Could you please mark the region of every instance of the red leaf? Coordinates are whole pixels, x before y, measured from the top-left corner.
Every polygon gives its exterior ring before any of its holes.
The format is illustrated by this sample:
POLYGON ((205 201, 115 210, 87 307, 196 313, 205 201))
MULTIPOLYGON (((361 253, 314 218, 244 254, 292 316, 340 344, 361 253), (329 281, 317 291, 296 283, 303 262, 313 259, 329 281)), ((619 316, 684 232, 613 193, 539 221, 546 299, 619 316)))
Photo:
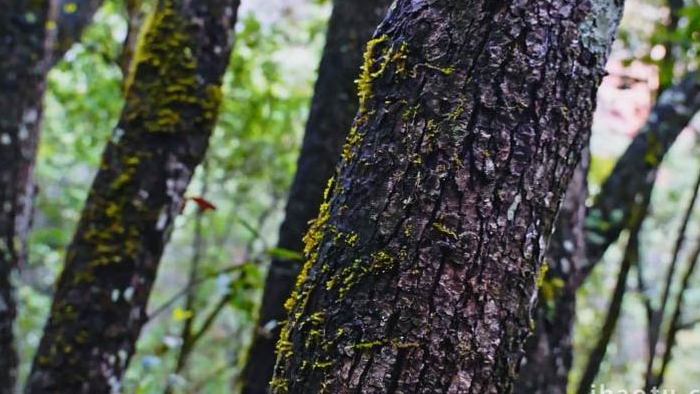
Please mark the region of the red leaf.
POLYGON ((205 212, 209 210, 216 210, 216 206, 207 200, 201 197, 190 197, 187 199, 191 200, 196 203, 201 212, 205 212))

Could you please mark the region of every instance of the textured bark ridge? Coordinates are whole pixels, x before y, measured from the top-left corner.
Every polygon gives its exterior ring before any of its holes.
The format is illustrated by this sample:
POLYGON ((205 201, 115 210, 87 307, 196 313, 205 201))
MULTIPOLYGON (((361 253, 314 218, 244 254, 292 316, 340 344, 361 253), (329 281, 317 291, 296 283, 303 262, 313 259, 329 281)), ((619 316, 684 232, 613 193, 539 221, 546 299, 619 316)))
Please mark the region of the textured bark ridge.
POLYGON ((0 119, 0 355, 0 393, 14 392, 18 359, 14 346, 13 325, 16 314, 16 302, 14 296, 14 286, 11 279, 13 269, 23 265, 26 255, 26 242, 30 226, 35 188, 33 181, 33 170, 38 144, 46 75, 50 68, 80 36, 83 29, 88 24, 101 1, 75 1, 71 7, 65 2, 48 1, 1 1, 0 30, 0 107, 4 109, 3 115, 0 119))
MULTIPOLYGON (((286 209, 285 218, 280 230, 279 248, 301 252, 303 248, 302 238, 308 227, 309 221, 316 217, 327 181, 331 177, 339 159, 343 143, 358 109, 357 92, 355 81, 359 75, 365 45, 386 13, 391 0, 335 0, 329 24, 327 38, 301 152, 286 209)), ((298 261, 275 259, 271 264, 266 281, 258 325, 242 377, 244 384, 243 393, 266 393, 272 376, 275 360, 275 345, 279 337, 280 323, 287 318, 283 304, 290 296, 301 267, 298 261)))
POLYGON ((327 198, 305 240, 307 261, 287 306, 292 316, 278 343, 279 358, 272 387, 275 392, 510 392, 522 354, 523 342, 531 330, 530 310, 536 294, 540 265, 560 202, 589 135, 596 90, 621 11, 621 4, 562 1, 419 1, 399 0, 368 45, 359 85, 360 109, 347 140, 337 178, 329 185, 327 198))
POLYGON ((221 80, 229 59, 233 27, 239 2, 235 0, 182 1, 162 0, 148 22, 133 62, 133 68, 127 83, 125 108, 108 144, 73 240, 68 250, 65 268, 58 282, 51 313, 32 368, 27 388, 28 393, 60 392, 81 393, 118 392, 121 377, 134 350, 135 343, 145 319, 146 306, 161 255, 183 201, 183 195, 194 170, 203 157, 215 122, 221 95, 221 80))
POLYGON ((586 149, 569 185, 556 222, 556 229, 550 241, 545 260, 547 265, 539 290, 538 303, 535 313, 535 329, 533 335, 526 341, 525 352, 515 389, 515 393, 530 394, 567 394, 568 377, 573 361, 573 328, 575 319, 576 295, 577 288, 572 280, 585 259, 585 246, 586 242, 584 228, 588 190, 587 178, 589 162, 588 150, 586 149))

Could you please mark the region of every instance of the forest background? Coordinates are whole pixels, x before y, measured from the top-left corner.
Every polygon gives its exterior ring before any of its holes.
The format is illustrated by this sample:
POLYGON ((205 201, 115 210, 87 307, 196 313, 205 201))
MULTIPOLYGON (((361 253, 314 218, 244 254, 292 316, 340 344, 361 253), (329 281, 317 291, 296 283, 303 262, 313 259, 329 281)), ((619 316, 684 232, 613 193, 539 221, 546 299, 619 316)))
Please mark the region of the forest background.
MULTIPOLYGON (((269 259, 289 252, 274 248, 302 138, 331 6, 328 1, 294 0, 263 0, 242 3, 232 58, 225 80, 223 105, 209 151, 188 190, 189 202, 176 222, 173 238, 167 246, 149 308, 152 317, 141 334, 137 351, 125 376, 124 391, 131 393, 156 393, 168 386, 182 392, 224 392, 237 387, 253 328, 269 259), (185 366, 177 368, 183 323, 192 320, 201 331, 185 366), (198 281, 192 282, 192 267, 196 268, 198 281)), ((65 259, 66 246, 70 242, 104 146, 123 106, 123 74, 120 65, 121 47, 127 32, 127 17, 121 0, 108 0, 95 16, 94 22, 49 74, 42 137, 36 171, 39 189, 28 261, 17 277, 20 311, 16 331, 21 360, 20 381, 27 375, 51 304, 52 287, 65 259)), ((591 144, 590 195, 594 196, 620 156, 647 119, 664 78, 662 43, 670 37, 664 27, 669 14, 665 3, 652 0, 629 0, 608 68, 609 73, 599 91, 591 144)), ((680 225, 700 165, 697 145, 700 123, 696 120, 680 135, 660 167, 649 213, 641 231, 640 265, 645 266, 646 296, 659 295, 672 249, 670 245, 680 225)), ((624 300, 621 317, 596 381, 612 388, 640 387, 645 365, 645 324, 644 295, 632 290, 624 300)), ((579 293, 575 335, 575 358, 571 381, 576 382, 585 364, 587 354, 598 337, 625 246, 624 238, 608 252, 579 293)), ((682 331, 665 384, 678 390, 689 390, 700 385, 700 325, 682 331)), ((696 69, 700 39, 694 35, 700 25, 700 3, 685 6, 686 24, 672 37, 683 44, 682 68, 696 69)), ((689 312, 700 310, 700 284, 697 277, 685 296, 689 312)), ((700 235, 697 209, 685 236, 693 246, 700 235)), ((638 288, 634 274, 628 283, 631 289, 638 288)))

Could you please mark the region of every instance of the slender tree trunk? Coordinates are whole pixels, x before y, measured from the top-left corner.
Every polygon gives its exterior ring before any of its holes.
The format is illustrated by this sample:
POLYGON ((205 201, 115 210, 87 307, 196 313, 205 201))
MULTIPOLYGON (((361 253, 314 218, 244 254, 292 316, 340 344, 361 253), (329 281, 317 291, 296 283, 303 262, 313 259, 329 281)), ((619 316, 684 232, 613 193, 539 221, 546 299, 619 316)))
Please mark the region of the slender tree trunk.
POLYGON ((556 230, 551 239, 546 255, 547 270, 539 290, 538 303, 535 313, 535 332, 526 342, 525 353, 515 390, 516 393, 529 394, 567 394, 568 377, 573 361, 573 333, 576 305, 576 288, 571 280, 585 258, 585 240, 584 226, 588 188, 587 178, 590 159, 588 150, 586 150, 568 187, 556 225, 556 230))
MULTIPOLYGON (((648 354, 647 367, 645 373, 645 392, 649 392, 655 386, 654 367, 657 353, 659 353, 657 347, 661 335, 661 331, 667 316, 666 312, 670 302, 671 292, 675 278, 675 272, 679 264, 680 253, 684 247, 689 224, 694 212, 700 187, 700 176, 697 176, 689 204, 685 210, 674 246, 666 275, 663 284, 663 291, 657 308, 654 308, 650 302, 647 304, 650 311, 648 322, 648 354)), ((665 348, 663 352, 667 352, 668 344, 665 344, 665 348)))
POLYGON ((125 108, 106 149, 73 240, 68 250, 65 268, 59 279, 49 319, 34 362, 27 387, 27 393, 63 392, 78 393, 118 392, 122 375, 132 355, 141 328, 146 318, 145 312, 149 294, 155 278, 159 260, 183 201, 183 195, 195 168, 202 161, 216 117, 221 96, 220 85, 229 57, 233 27, 239 2, 235 0, 215 0, 197 1, 161 0, 146 26, 127 83, 125 108))
POLYGON ((47 0, 39 1, 17 1, 1 0, 0 5, 2 11, 0 17, 0 106, 4 111, 0 121, 0 355, 0 393, 14 393, 18 360, 14 342, 13 327, 17 311, 12 274, 15 269, 24 265, 27 251, 26 244, 31 222, 35 189, 33 178, 33 170, 38 144, 46 76, 50 68, 79 37, 83 29, 89 22, 100 1, 75 1, 71 7, 65 7, 65 3, 47 0))
POLYGON ((632 217, 629 230, 629 237, 621 263, 615 286, 611 296, 605 318, 596 342, 589 355, 576 391, 579 394, 586 394, 590 392, 601 365, 604 361, 608 346, 616 329, 622 308, 624 297, 627 291, 627 280, 632 266, 639 263, 639 237, 644 220, 646 216, 649 203, 648 197, 642 201, 635 201, 632 205, 632 217))
POLYGON ((292 318, 283 329, 278 346, 279 359, 272 387, 276 392, 510 392, 515 379, 525 338, 531 330, 530 312, 541 262, 559 205, 589 134, 595 95, 622 7, 620 2, 601 3, 558 1, 541 2, 429 1, 398 0, 368 45, 359 87, 360 108, 342 154, 343 161, 316 220, 305 239, 306 262, 295 292, 287 304, 292 318))
POLYGON ((30 223, 34 185, 31 177, 36 151, 47 65, 47 53, 51 45, 51 36, 44 27, 52 16, 52 4, 48 1, 1 1, 0 21, 0 105, 3 109, 3 114, 0 118, 0 236, 0 339, 0 393, 14 393, 18 360, 14 342, 13 327, 17 309, 12 280, 12 271, 23 265, 26 257, 26 241, 30 223))
POLYGON ((664 157, 677 137, 700 109, 700 72, 690 72, 682 80, 662 93, 651 113, 646 124, 616 164, 611 174, 606 180, 587 215, 586 226, 587 240, 586 251, 587 255, 585 266, 578 272, 576 280, 580 285, 590 273, 610 245, 616 241, 622 231, 630 226, 634 201, 640 201, 652 193, 657 171, 664 157))
MULTIPOLYGON (((340 157, 341 149, 358 108, 356 81, 359 75, 365 45, 386 13, 391 0, 335 0, 333 11, 329 23, 327 38, 302 148, 287 204, 285 218, 280 230, 279 248, 300 252, 303 248, 302 238, 308 227, 308 222, 316 216, 321 203, 323 191, 340 157)), ((242 376, 244 394, 267 393, 275 361, 274 349, 280 333, 280 323, 287 318, 283 304, 290 296, 300 268, 300 262, 277 258, 271 263, 266 281, 258 324, 242 376)))
POLYGON ((667 333, 665 339, 665 349, 664 349, 659 370, 655 372, 655 376, 648 381, 649 393, 654 387, 659 388, 663 383, 664 378, 672 358, 674 348, 676 344, 677 335, 682 328, 682 319, 685 306, 684 296, 686 295, 686 291, 690 288, 691 280, 697 266, 700 255, 700 245, 698 245, 690 255, 688 259, 688 264, 680 282, 680 288, 676 296, 675 305, 671 316, 667 333))

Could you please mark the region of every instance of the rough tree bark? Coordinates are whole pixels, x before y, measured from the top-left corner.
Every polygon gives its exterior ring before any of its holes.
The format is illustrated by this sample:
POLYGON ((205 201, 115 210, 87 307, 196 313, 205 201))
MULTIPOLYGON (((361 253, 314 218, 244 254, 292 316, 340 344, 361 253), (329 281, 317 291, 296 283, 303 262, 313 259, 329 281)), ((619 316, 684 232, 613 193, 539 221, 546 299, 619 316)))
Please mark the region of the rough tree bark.
POLYGON ((283 329, 278 346, 279 357, 272 388, 277 392, 509 392, 515 379, 525 337, 531 330, 530 310, 536 294, 540 262, 563 194, 588 140, 596 92, 622 7, 621 2, 520 1, 512 2, 428 0, 422 1, 398 0, 368 46, 359 86, 360 108, 342 154, 343 160, 318 217, 304 240, 307 259, 295 290, 287 305, 292 317, 283 329))
POLYGON ((570 182, 556 222, 556 229, 550 241, 545 260, 548 267, 541 283, 535 313, 535 329, 533 335, 526 341, 525 352, 515 389, 515 393, 530 394, 567 394, 568 376, 573 363, 573 328, 575 320, 576 298, 577 288, 571 280, 585 258, 585 240, 584 226, 588 188, 587 178, 590 159, 588 150, 586 150, 570 182))
POLYGON ((173 222, 183 203, 183 194, 195 168, 203 158, 215 122, 221 96, 220 83, 228 61, 239 0, 161 0, 147 24, 127 82, 125 107, 106 149, 73 240, 68 250, 65 268, 59 279, 50 315, 30 374, 27 393, 63 392, 80 393, 117 392, 145 318, 146 305, 162 252, 171 232, 173 222))
POLYGON ((35 186, 33 182, 33 170, 38 144, 46 75, 51 67, 79 37, 101 1, 77 1, 69 3, 54 1, 16 1, 2 0, 0 4, 1 11, 0 20, 0 105, 5 111, 0 119, 0 355, 0 393, 14 392, 18 359, 14 343, 13 327, 17 308, 11 275, 15 268, 23 266, 26 257, 26 243, 30 226, 35 186))
MULTIPOLYGON (((286 209, 284 221, 281 226, 278 247, 301 253, 303 246, 302 238, 308 228, 308 224, 318 213, 323 191, 338 162, 343 144, 358 109, 357 90, 355 82, 359 75, 365 45, 386 13, 391 0, 335 0, 327 32, 327 37, 303 143, 286 209)), ((300 261, 276 258, 271 263, 267 277, 257 327, 242 376, 244 394, 267 393, 275 362, 275 345, 279 337, 280 323, 286 319, 284 303, 290 296, 300 269, 300 261)))
MULTIPOLYGON (((542 288, 557 299, 553 303, 546 301, 548 295, 543 293, 536 314, 540 318, 534 336, 528 340, 523 366, 516 391, 523 393, 565 393, 567 388, 565 377, 569 372, 573 355, 571 343, 575 303, 575 294, 608 248, 617 240, 624 229, 629 228, 635 201, 645 205, 653 189, 657 171, 666 153, 680 133, 700 109, 700 79, 697 73, 690 73, 677 84, 668 88, 652 111, 647 123, 626 150, 605 182, 593 205, 586 213, 586 219, 578 222, 567 221, 572 212, 568 201, 563 205, 556 232, 551 241, 549 257, 555 268, 547 272, 542 288), (577 231, 570 227, 575 224, 585 226, 583 245, 569 239, 583 255, 576 254, 568 256, 567 251, 559 246, 571 235, 559 234, 562 230, 577 231), (571 271, 564 275, 559 265, 557 255, 567 259, 571 271), (545 321, 540 320, 543 316, 547 316, 545 321), (551 372, 557 376, 548 376, 551 372)), ((585 201, 585 194, 579 196, 585 201)))

